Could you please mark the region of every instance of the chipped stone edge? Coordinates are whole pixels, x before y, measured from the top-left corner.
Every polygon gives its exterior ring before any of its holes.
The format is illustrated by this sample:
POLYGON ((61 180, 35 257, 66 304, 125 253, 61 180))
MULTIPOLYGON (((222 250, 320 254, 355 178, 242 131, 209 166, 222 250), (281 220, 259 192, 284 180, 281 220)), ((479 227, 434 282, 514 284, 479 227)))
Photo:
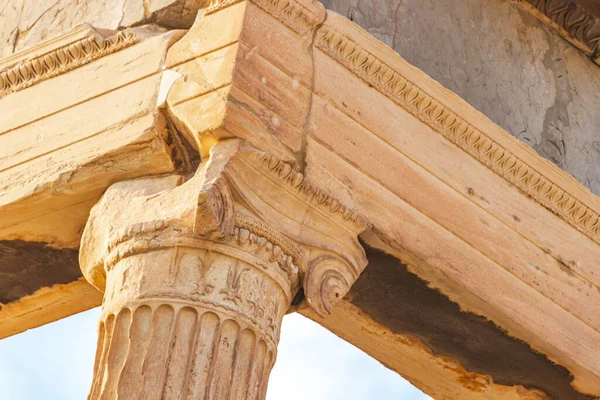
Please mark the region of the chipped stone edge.
MULTIPOLYGON (((315 30, 318 25, 321 24, 325 17, 325 12, 323 6, 318 3, 320 7, 309 8, 294 0, 250 0, 250 1, 269 14, 297 33, 301 35, 315 30)), ((213 0, 207 9, 206 14, 213 13, 245 0, 213 0)))
MULTIPOLYGON (((93 34, 42 54, 29 60, 25 60, 6 68, 0 70, 0 98, 12 93, 25 89, 45 80, 55 77, 130 46, 137 42, 135 35, 129 31, 121 31, 115 35, 102 40, 93 34)), ((324 20, 325 12, 323 6, 312 9, 294 0, 250 0, 257 6, 297 33, 302 34, 314 31, 319 24, 324 20)), ((212 0, 206 10, 206 14, 214 13, 244 0, 212 0)), ((52 44, 85 29, 94 29, 86 25, 39 45, 39 47, 52 46, 52 44)))

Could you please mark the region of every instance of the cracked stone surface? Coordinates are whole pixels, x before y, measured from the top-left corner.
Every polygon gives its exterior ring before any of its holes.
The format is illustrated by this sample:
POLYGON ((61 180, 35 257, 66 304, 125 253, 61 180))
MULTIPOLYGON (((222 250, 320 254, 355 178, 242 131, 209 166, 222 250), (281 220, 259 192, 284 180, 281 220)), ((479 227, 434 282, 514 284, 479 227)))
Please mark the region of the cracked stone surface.
POLYGON ((448 0, 444 1, 428 0, 323 0, 325 6, 351 19, 377 38, 396 50, 401 56, 459 95, 497 124, 572 175, 596 194, 600 196, 600 114, 597 110, 600 105, 600 69, 576 49, 532 16, 505 0, 448 0))
POLYGON ((189 28, 193 22, 196 12, 205 2, 204 0, 0 0, 0 15, 2 19, 0 26, 0 58, 4 57, 32 46, 43 40, 60 34, 81 23, 88 23, 99 29, 117 29, 152 22, 171 28, 189 28))
MULTIPOLYGON (((530 15, 505 0, 493 0, 483 3, 478 0, 323 0, 325 6, 348 17, 394 49, 404 58, 459 95, 514 136, 531 146, 541 155, 573 175, 596 194, 600 194, 600 114, 597 110, 600 103, 600 69, 577 50, 530 15)), ((195 11, 205 2, 196 0, 0 0, 0 12, 3 22, 0 26, 0 58, 22 50, 85 21, 98 28, 112 29, 152 22, 172 28, 184 28, 192 24, 195 11)))

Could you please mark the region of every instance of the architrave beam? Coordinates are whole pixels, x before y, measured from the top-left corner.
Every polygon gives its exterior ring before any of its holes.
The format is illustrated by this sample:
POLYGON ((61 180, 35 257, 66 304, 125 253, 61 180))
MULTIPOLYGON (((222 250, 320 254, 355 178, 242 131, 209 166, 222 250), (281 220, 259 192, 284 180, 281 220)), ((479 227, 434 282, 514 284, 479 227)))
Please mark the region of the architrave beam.
MULTIPOLYGON (((442 353, 432 359, 437 363, 445 356, 460 374, 443 377, 437 386, 427 379, 417 379, 393 364, 394 352, 368 351, 409 378, 418 386, 432 393, 469 393, 465 398, 493 398, 509 393, 516 398, 536 398, 572 390, 577 398, 600 394, 600 319, 596 311, 600 305, 600 275, 597 270, 600 253, 600 201, 578 182, 513 137, 353 23, 311 1, 255 0, 213 2, 179 41, 169 40, 158 68, 147 76, 170 76, 163 101, 154 101, 146 113, 164 104, 161 132, 170 127, 193 146, 206 160, 215 143, 238 137, 303 172, 306 180, 321 193, 328 194, 366 218, 371 229, 362 239, 405 263, 409 271, 463 311, 490 322, 502 334, 528 345, 532 351, 567 371, 566 385, 560 389, 536 386, 531 377, 507 381, 490 369, 487 375, 459 356, 443 355, 442 349, 430 346, 428 351, 442 353), (456 377, 477 373, 476 383, 456 377)), ((354 343, 366 325, 363 319, 347 319, 338 328, 335 317, 322 323, 354 343)), ((52 229, 58 222, 50 218, 22 230, 7 225, 7 238, 22 238, 52 229)), ((66 85, 77 69, 1 98, 6 103, 45 84, 66 85)), ((75 207, 82 222, 108 181, 89 193, 84 206, 75 207)), ((177 170, 171 155, 165 160, 156 160, 158 170, 145 169, 146 175, 177 170)), ((124 49, 81 68, 90 68, 128 51, 124 49)), ((48 184, 48 205, 52 199, 61 180, 48 184)), ((341 315, 352 315, 358 305, 345 306, 341 315)), ((134 168, 136 174, 112 177, 111 182, 144 173, 134 168)), ((388 304, 383 295, 381 308, 399 307, 403 304, 388 304)), ((119 169, 110 164, 103 168, 110 174, 119 169)), ((72 185, 69 193, 79 195, 81 189, 72 185)), ((161 84, 151 86, 157 99, 161 84)), ((115 100, 117 104, 125 104, 126 96, 115 100)), ((347 303, 358 299, 350 292, 347 303)), ((70 244, 80 237, 71 233, 70 244)), ((68 146, 77 150, 79 141, 68 146)), ((93 181, 89 175, 82 183, 93 181)))

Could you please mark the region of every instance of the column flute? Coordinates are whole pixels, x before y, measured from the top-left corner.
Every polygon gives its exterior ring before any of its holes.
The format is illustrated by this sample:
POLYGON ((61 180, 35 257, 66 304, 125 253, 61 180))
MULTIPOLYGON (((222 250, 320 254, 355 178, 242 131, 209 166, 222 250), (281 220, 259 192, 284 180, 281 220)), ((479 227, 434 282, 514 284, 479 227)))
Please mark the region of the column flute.
POLYGON ((295 168, 236 139, 217 143, 192 177, 174 176, 140 179, 113 184, 93 209, 82 239, 80 262, 85 277, 104 294, 95 367, 90 399, 264 399, 269 375, 276 358, 281 322, 295 298, 322 316, 329 314, 335 302, 346 294, 368 262, 356 236, 369 226, 359 215, 310 185, 295 168))

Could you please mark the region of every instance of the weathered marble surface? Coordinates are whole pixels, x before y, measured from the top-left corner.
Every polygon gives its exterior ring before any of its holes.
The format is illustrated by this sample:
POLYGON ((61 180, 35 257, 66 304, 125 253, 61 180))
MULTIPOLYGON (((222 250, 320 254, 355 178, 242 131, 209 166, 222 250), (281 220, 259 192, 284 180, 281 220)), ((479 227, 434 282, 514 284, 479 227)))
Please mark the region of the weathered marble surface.
POLYGON ((185 28, 191 26, 198 8, 207 2, 200 0, 0 0, 0 14, 2 21, 0 25, 0 58, 22 50, 50 37, 60 34, 79 24, 86 22, 99 29, 116 29, 150 22, 154 22, 171 28, 185 28))
MULTIPOLYGON (((225 0, 187 31, 149 32, 135 36, 141 42, 83 65, 70 64, 69 71, 3 97, 0 102, 4 147, 8 192, 0 190, 5 237, 75 249, 80 242, 85 275, 101 289, 108 278, 106 324, 117 328, 99 364, 109 375, 97 374, 96 387, 107 395, 137 392, 116 374, 140 367, 136 352, 141 319, 185 320, 172 349, 175 357, 191 354, 188 337, 205 313, 199 302, 235 307, 233 320, 258 311, 257 328, 274 326, 251 304, 259 293, 272 298, 253 278, 288 277, 296 257, 308 305, 327 316, 332 302, 344 296, 366 263, 355 237, 364 230, 361 240, 388 255, 388 269, 397 274, 383 276, 375 269, 380 284, 365 283, 371 297, 356 295, 331 329, 410 378, 435 398, 526 400, 551 398, 586 399, 600 395, 600 295, 597 262, 600 257, 600 200, 436 82, 349 21, 309 0, 251 0, 230 4, 225 0), (412 300, 427 307, 432 294, 443 300, 433 303, 442 317, 471 312, 467 320, 436 319, 437 326, 421 324, 395 310, 411 306, 389 295, 405 281, 401 267, 428 283, 412 280, 407 287, 412 300), (87 227, 106 221, 95 233, 78 229, 108 184, 117 181, 114 187, 129 188, 121 197, 106 192, 100 204, 110 204, 110 213, 97 206, 87 227), (144 192, 152 179, 124 181, 143 170, 143 175, 177 173, 169 189, 144 192), (209 250, 229 255, 225 265, 200 276, 194 256, 201 260, 209 250), (506 348, 512 357, 501 364, 480 350, 463 346, 465 341, 496 350, 506 348), (205 160, 193 179, 181 179, 196 164, 197 152, 183 138, 196 145, 205 160), (269 254, 255 253, 250 238, 270 240, 269 254), (246 140, 267 153, 250 150, 233 138, 246 140), (192 302, 190 312, 178 312, 181 299, 192 302), (149 303, 172 310, 150 315, 149 303), (153 280, 152 292, 142 285, 145 276, 153 280), (430 291, 415 298, 417 285, 430 291), (336 261, 335 254, 361 261, 336 261), (148 253, 169 248, 158 258, 148 253), (229 153, 221 146, 241 146, 229 153), (274 274, 263 277, 263 265, 274 274)), ((0 325, 48 304, 40 295, 0 313, 0 325)), ((221 360, 214 398, 226 398, 234 364, 221 360)), ((278 286, 289 292, 274 315, 303 305, 302 296, 295 297, 296 281, 278 286)), ((187 381, 170 366, 188 367, 187 358, 169 365, 166 379, 165 394, 187 381)), ((164 23, 189 4, 166 2, 183 8, 163 8, 148 21, 164 23)), ((21 79, 37 79, 33 60, 18 67, 21 79)), ((227 328, 225 348, 237 341, 242 324, 227 328)), ((62 51, 53 40, 37 49, 46 55, 62 51)), ((62 302, 77 280, 53 292, 62 302)), ((69 304, 52 314, 54 319, 80 309, 69 304)), ((519 82, 540 82, 532 60, 532 74, 519 82)), ((160 339, 168 350, 171 322, 160 339)), ((385 261, 371 252, 371 269, 385 261)), ((450 33, 417 43, 440 43, 450 33)), ((204 330, 209 343, 220 330, 204 330)), ((146 380, 162 388, 162 382, 144 373, 146 380)), ((80 285, 74 296, 86 296, 80 285)), ((170 353, 157 351, 156 361, 170 353)), ((510 74, 498 81, 512 83, 510 74)), ((430 309, 425 318, 436 318, 430 309)), ((17 332, 14 323, 6 331, 17 332)))
MULTIPOLYGON (((600 69, 573 47, 533 17, 505 0, 491 0, 484 4, 478 0, 452 0, 441 2, 430 0, 323 0, 327 7, 349 17, 376 37, 392 47, 407 60, 465 99, 472 105, 512 134, 573 175, 595 193, 600 195, 600 113, 596 112, 600 101, 600 69)), ((0 0, 0 11, 3 22, 0 26, 0 57, 4 57, 86 21, 97 28, 114 29, 152 21, 170 27, 187 27, 192 23, 194 13, 204 2, 199 0, 29 0, 0 0)))
POLYGON ((322 0, 326 7, 347 16, 377 38, 392 47, 404 58, 459 95, 514 136, 533 147, 537 152, 573 175, 596 194, 600 194, 600 121, 600 69, 575 48, 532 16, 505 0, 491 0, 484 2, 477 0, 322 0))

